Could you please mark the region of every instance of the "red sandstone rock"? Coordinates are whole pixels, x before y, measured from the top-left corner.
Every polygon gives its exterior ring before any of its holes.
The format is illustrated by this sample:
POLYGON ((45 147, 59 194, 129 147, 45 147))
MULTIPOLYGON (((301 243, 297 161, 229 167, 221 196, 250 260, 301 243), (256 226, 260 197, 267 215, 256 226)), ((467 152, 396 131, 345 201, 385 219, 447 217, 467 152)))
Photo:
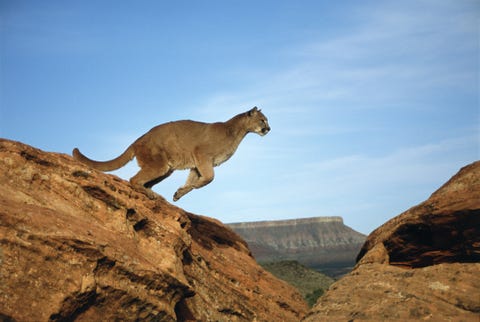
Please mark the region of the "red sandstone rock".
POLYGON ((63 321, 67 320, 88 321, 129 320, 195 321, 299 321, 306 312, 307 307, 299 293, 287 284, 277 279, 257 265, 244 241, 232 231, 216 220, 187 213, 160 198, 152 200, 133 190, 127 182, 116 177, 92 170, 63 154, 47 153, 20 143, 1 139, 0 144, 0 320, 35 321, 63 321))
POLYGON ((304 321, 346 321, 350 320, 391 321, 421 320, 440 321, 480 321, 480 161, 465 167, 437 191, 426 201, 387 222, 369 235, 357 259, 358 263, 352 272, 331 286, 327 292, 316 304, 304 321))

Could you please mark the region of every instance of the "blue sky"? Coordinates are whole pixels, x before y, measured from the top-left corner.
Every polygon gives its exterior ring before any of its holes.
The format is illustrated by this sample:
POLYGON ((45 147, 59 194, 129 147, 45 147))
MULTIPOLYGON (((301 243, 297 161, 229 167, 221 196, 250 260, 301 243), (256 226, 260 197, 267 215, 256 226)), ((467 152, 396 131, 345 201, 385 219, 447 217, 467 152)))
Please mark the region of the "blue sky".
MULTIPOLYGON (((29 144, 47 151, 70 153, 75 146, 92 159, 107 160, 117 156, 138 137, 156 125, 173 120, 190 119, 208 122, 222 121, 258 105, 269 119, 272 130, 266 137, 248 134, 231 160, 217 168, 215 180, 209 185, 186 196, 176 204, 190 212, 211 216, 225 222, 268 220, 318 216, 342 216, 346 224, 363 233, 368 233, 389 219, 424 200, 463 166, 480 158, 479 110, 480 2, 472 0, 436 1, 66 1, 36 1, 0 0, 0 136, 29 144)), ((169 200, 188 175, 186 171, 179 171, 153 189, 169 200)), ((114 173, 128 180, 137 169, 134 161, 114 173)))

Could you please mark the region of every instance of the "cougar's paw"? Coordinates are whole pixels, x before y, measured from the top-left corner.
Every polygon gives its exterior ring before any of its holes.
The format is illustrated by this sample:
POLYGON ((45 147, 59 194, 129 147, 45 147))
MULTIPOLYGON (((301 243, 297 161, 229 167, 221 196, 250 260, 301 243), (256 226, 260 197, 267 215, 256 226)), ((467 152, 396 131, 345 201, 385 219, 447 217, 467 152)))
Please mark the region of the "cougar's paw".
POLYGON ((179 200, 183 195, 181 195, 178 191, 174 194, 173 199, 174 203, 175 202, 179 200))
POLYGON ((158 195, 153 191, 150 189, 146 188, 142 186, 134 186, 134 189, 139 192, 145 195, 150 199, 153 200, 157 199, 158 195))
POLYGON ((157 195, 158 196, 156 193, 149 189, 145 189, 145 191, 144 192, 149 199, 153 200, 157 199, 157 195))
POLYGON ((175 202, 177 201, 190 191, 191 189, 190 190, 185 188, 179 188, 175 193, 173 197, 173 201, 175 202))

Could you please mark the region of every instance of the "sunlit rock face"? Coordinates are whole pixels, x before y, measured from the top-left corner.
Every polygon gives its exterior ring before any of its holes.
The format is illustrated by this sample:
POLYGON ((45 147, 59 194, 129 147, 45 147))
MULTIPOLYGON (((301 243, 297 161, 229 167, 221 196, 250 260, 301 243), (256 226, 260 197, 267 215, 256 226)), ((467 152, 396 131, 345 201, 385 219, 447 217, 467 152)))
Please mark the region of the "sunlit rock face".
POLYGON ((298 292, 258 266, 246 244, 237 234, 217 220, 192 214, 170 204, 161 197, 152 200, 132 189, 129 183, 114 176, 95 171, 75 161, 68 155, 44 152, 21 143, 0 139, 0 320, 5 321, 137 321, 299 321, 309 309, 298 292))
POLYGON ((427 200, 385 223, 369 235, 357 258, 358 263, 352 272, 337 282, 333 284, 308 315, 304 321, 333 321, 362 320, 377 321, 396 320, 401 321, 420 320, 443 321, 478 321, 480 317, 480 221, 480 162, 476 162, 463 168, 427 200))

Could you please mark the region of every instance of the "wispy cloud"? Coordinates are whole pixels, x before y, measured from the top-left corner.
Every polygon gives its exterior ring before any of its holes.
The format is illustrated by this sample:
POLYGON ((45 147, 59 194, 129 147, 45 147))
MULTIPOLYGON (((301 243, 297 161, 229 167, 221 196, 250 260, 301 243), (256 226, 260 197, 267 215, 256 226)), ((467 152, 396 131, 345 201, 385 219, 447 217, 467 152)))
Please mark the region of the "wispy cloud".
POLYGON ((329 102, 341 102, 368 108, 384 103, 411 101, 430 96, 432 91, 455 87, 465 87, 466 83, 471 85, 469 90, 476 90, 475 83, 478 79, 478 73, 473 72, 461 59, 454 59, 457 56, 472 60, 471 52, 478 51, 478 18, 479 6, 471 2, 472 11, 466 11, 457 1, 447 2, 414 1, 407 4, 403 2, 380 4, 373 8, 368 6, 350 13, 361 21, 342 33, 319 38, 287 50, 288 62, 277 72, 251 78, 245 75, 245 89, 231 93, 220 93, 210 98, 202 107, 216 111, 225 106, 247 106, 260 103, 271 106, 296 108, 300 111, 303 106, 314 104, 318 107, 329 102))

